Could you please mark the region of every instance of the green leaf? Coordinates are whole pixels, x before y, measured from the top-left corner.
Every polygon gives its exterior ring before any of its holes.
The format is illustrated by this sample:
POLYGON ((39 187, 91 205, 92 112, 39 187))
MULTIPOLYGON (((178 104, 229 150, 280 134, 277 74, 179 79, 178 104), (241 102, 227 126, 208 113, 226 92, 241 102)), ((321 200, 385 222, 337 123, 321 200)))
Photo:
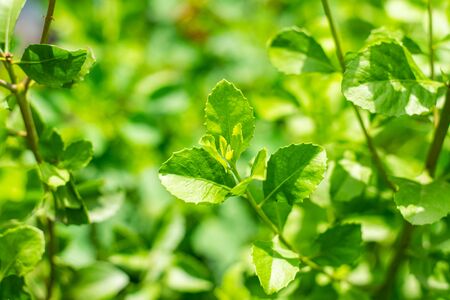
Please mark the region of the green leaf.
POLYGON ((39 138, 39 147, 40 153, 44 160, 52 163, 57 164, 61 158, 64 150, 64 143, 59 133, 55 129, 51 128, 46 128, 39 138))
POLYGON ((269 242, 258 241, 253 244, 252 251, 253 263, 256 269, 256 273, 263 288, 267 294, 272 294, 287 286, 290 282, 294 280, 296 275, 299 271, 299 264, 300 262, 297 254, 286 248, 276 237, 273 241, 269 242))
POLYGON ((298 75, 304 73, 318 72, 323 73, 331 73, 336 71, 336 70, 320 45, 316 42, 314 38, 309 35, 304 31, 295 27, 285 29, 278 33, 269 43, 269 56, 272 63, 278 70, 286 74, 293 74, 298 75))
POLYGON ((263 181, 266 179, 267 173, 267 150, 264 148, 259 151, 253 162, 251 170, 251 176, 254 180, 255 179, 263 181))
POLYGON ((394 195, 394 200, 403 217, 409 222, 414 225, 418 225, 431 224, 436 222, 450 213, 450 184, 442 180, 438 180, 428 184, 421 184, 417 182, 401 178, 395 178, 394 181, 398 186, 399 188, 398 192, 394 195))
POLYGON ((39 44, 31 45, 26 48, 21 60, 18 64, 27 75, 37 83, 53 87, 69 86, 75 82, 81 81, 87 73, 89 68, 93 65, 93 57, 88 50, 80 49, 81 50, 70 51, 51 45, 39 44))
POLYGON ((313 259, 317 263, 323 265, 335 266, 336 267, 345 264, 353 264, 358 258, 362 250, 362 241, 361 226, 358 224, 344 224, 332 227, 320 235, 315 242, 314 245, 317 249, 313 259))
POLYGON ((7 53, 10 52, 10 42, 15 28, 16 22, 23 7, 26 1, 27 0, 2 0, 0 3, 0 43, 2 46, 3 52, 7 53))
POLYGON ((2 234, 0 234, 0 280, 9 275, 15 275, 22 276, 31 271, 40 260, 44 252, 44 246, 45 244, 43 232, 33 226, 23 225, 10 229, 9 229, 2 234))
POLYGON ((13 275, 3 278, 2 282, 0 279, 0 299, 11 300, 31 300, 30 294, 24 290, 25 283, 23 278, 13 275))
POLYGON ((128 275, 110 263, 102 262, 98 262, 93 265, 78 270, 76 274, 75 279, 70 282, 70 287, 66 292, 69 298, 74 300, 97 299, 116 299, 117 294, 124 288, 125 288, 129 281, 128 275))
POLYGON ((227 162, 222 156, 217 149, 215 140, 214 136, 210 135, 211 134, 206 134, 201 138, 200 142, 199 142, 203 149, 206 151, 222 165, 225 170, 229 167, 227 162))
POLYGON ((41 178, 42 181, 52 188, 56 188, 60 186, 64 186, 70 179, 70 174, 67 170, 63 169, 61 169, 53 165, 46 162, 42 162, 39 166, 41 178))
POLYGON ((64 151, 62 156, 61 167, 72 171, 79 170, 83 168, 88 165, 88 164, 92 158, 93 154, 93 148, 91 142, 82 140, 83 141, 78 141, 70 144, 64 151))
POLYGON ((176 152, 160 167, 159 176, 162 183, 171 194, 180 199, 186 202, 197 203, 207 202, 208 203, 221 203, 229 196, 231 189, 234 185, 233 177, 224 170, 223 166, 206 151, 198 148, 193 148, 176 152))
POLYGON ((216 86, 208 97, 205 110, 206 126, 207 132, 215 137, 216 145, 219 149, 220 136, 224 137, 228 145, 236 146, 238 142, 242 144, 238 149, 233 149, 235 158, 238 158, 241 152, 247 148, 254 134, 255 120, 252 108, 249 103, 240 90, 236 88, 233 84, 225 80, 221 80, 216 86))
POLYGON ((71 179, 67 183, 62 186, 58 186, 52 195, 55 199, 55 208, 57 220, 58 220, 68 225, 71 224, 77 225, 86 224, 90 223, 88 212, 85 204, 77 190, 75 185, 71 179))
POLYGON ((342 83, 342 90, 345 97, 356 105, 373 113, 378 113, 390 116, 410 115, 421 114, 429 111, 435 104, 444 87, 442 83, 429 80, 416 65, 407 49, 394 41, 388 42, 382 41, 367 47, 348 60, 342 83))
POLYGON ((322 180, 326 169, 326 157, 325 150, 319 146, 311 144, 297 144, 281 148, 269 158, 267 170, 267 178, 263 185, 264 194, 266 201, 284 201, 291 205, 300 202, 311 194, 322 180))

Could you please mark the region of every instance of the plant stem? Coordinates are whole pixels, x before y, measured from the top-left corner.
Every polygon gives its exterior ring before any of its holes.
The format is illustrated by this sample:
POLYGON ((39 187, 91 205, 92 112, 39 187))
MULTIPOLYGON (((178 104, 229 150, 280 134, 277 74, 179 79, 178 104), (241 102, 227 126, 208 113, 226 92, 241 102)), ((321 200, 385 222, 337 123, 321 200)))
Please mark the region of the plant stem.
MULTIPOLYGON (((427 6, 428 20, 428 39, 429 57, 430 79, 434 79, 435 72, 434 67, 434 56, 433 35, 433 21, 432 4, 432 0, 428 0, 427 6)), ((433 108, 434 122, 436 128, 439 122, 439 111, 437 107, 436 106, 433 108)))
POLYGON ((427 10, 428 14, 428 38, 429 54, 430 74, 430 78, 433 79, 435 74, 434 73, 434 57, 433 36, 433 21, 432 6, 431 4, 432 0, 428 0, 427 10))
POLYGON ((44 23, 43 30, 41 35, 40 44, 44 44, 48 42, 49 32, 51 23, 53 20, 54 11, 56 3, 56 0, 49 0, 48 5, 47 11, 44 23))
POLYGON ((434 133, 434 137, 427 156, 425 168, 428 172, 431 177, 434 177, 438 160, 439 159, 439 155, 442 149, 445 138, 446 137, 450 122, 450 86, 447 89, 446 97, 443 109, 440 116, 439 121, 434 133))
MULTIPOLYGON (((362 131, 364 135, 375 166, 379 174, 383 180, 388 186, 391 190, 395 191, 396 187, 389 179, 388 175, 384 166, 381 160, 374 144, 373 140, 365 126, 364 122, 358 108, 357 108, 355 104, 351 103, 359 124, 362 131)), ((331 11, 328 0, 321 0, 324 11, 328 21, 329 25, 333 38, 335 44, 337 57, 343 73, 345 70, 345 62, 343 52, 331 11)))
POLYGON ((55 256, 57 247, 56 244, 55 227, 54 221, 47 217, 47 231, 48 237, 47 250, 49 262, 50 269, 49 276, 46 287, 47 291, 46 292, 46 300, 50 300, 52 297, 53 287, 55 282, 56 276, 56 271, 55 256))
MULTIPOLYGON (((390 263, 383 282, 377 292, 375 299, 384 300, 389 299, 396 276, 397 273, 405 258, 406 251, 410 242, 415 227, 408 222, 404 220, 404 227, 402 232, 398 238, 398 246, 396 247, 396 251, 390 263)), ((440 153, 450 124, 450 87, 448 87, 444 107, 440 116, 438 125, 435 130, 434 137, 429 150, 425 166, 425 169, 433 179, 435 175, 435 171, 440 153)))
MULTIPOLYGON (((323 268, 307 257, 300 254, 298 250, 290 243, 287 240, 284 236, 282 232, 267 216, 263 210, 258 204, 252 194, 247 190, 244 198, 246 198, 251 206, 255 211, 260 218, 265 224, 274 234, 278 236, 279 240, 291 251, 296 253, 299 259, 302 263, 315 270, 326 275, 330 279, 334 281, 344 281, 350 284, 349 282, 344 279, 338 278, 328 272, 323 268)), ((242 180, 237 169, 234 165, 230 164, 230 169, 239 184, 242 180)))

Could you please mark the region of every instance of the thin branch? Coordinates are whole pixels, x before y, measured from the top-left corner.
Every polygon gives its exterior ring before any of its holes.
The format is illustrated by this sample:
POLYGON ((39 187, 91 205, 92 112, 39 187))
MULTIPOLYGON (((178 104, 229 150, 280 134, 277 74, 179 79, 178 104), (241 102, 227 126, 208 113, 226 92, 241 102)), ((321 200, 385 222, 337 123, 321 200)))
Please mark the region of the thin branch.
MULTIPOLYGON (((373 140, 364 124, 363 120, 358 108, 352 103, 351 103, 361 129, 364 135, 370 152, 376 168, 377 168, 379 174, 383 180, 388 186, 391 190, 396 191, 396 187, 390 180, 373 141, 373 140)), ((327 18, 336 48, 336 53, 343 73, 345 70, 345 62, 343 52, 340 41, 333 18, 329 5, 328 0, 321 0, 324 11, 327 18)))
MULTIPOLYGON (((245 196, 251 206, 255 211, 259 217, 272 232, 277 235, 279 239, 288 249, 297 254, 298 258, 302 263, 315 270, 325 275, 330 279, 334 281, 344 281, 349 284, 352 284, 345 279, 339 278, 328 272, 322 267, 311 260, 307 257, 300 254, 298 250, 290 243, 287 240, 279 229, 269 218, 262 209, 260 205, 258 205, 252 194, 247 190, 245 196)), ((229 167, 232 173, 235 176, 237 183, 243 182, 239 174, 239 173, 234 165, 230 164, 229 167)))
POLYGON ((450 122, 450 87, 447 88, 446 98, 443 109, 440 116, 439 121, 434 133, 434 137, 427 156, 425 168, 428 172, 431 177, 434 177, 440 153, 442 149, 444 141, 448 131, 450 122))
POLYGON ((56 3, 56 0, 49 0, 47 11, 45 18, 42 34, 41 35, 40 44, 44 44, 48 42, 49 33, 50 29, 51 23, 53 20, 54 11, 56 3))
POLYGON ((433 35, 433 21, 432 6, 431 4, 432 0, 428 0, 427 10, 428 14, 428 38, 429 54, 430 74, 430 79, 434 79, 435 72, 434 67, 434 56, 433 35))

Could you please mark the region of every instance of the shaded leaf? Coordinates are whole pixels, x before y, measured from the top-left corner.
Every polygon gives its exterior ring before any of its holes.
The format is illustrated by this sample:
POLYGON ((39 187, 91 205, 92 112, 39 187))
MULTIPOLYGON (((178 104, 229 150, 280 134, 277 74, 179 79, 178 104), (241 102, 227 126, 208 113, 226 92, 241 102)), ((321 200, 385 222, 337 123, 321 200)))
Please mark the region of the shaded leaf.
POLYGON ((18 64, 29 77, 38 83, 52 87, 56 87, 67 86, 75 82, 82 80, 83 76, 89 72, 87 68, 92 66, 93 62, 93 56, 86 50, 81 49, 73 51, 69 51, 53 45, 39 44, 35 44, 27 47, 19 63, 18 64))
POLYGON ((311 144, 296 144, 281 148, 270 157, 267 168, 267 178, 263 184, 264 196, 267 201, 285 201, 291 205, 308 197, 316 188, 323 178, 326 170, 326 155, 324 149, 319 146, 311 144))
POLYGON ((274 37, 269 43, 269 56, 272 63, 279 71, 288 74, 298 74, 314 72, 327 73, 335 72, 336 70, 320 45, 315 40, 315 39, 302 30, 294 27, 283 30, 274 37))
POLYGON ((15 300, 31 300, 30 294, 24 290, 25 283, 23 278, 13 275, 7 277, 0 281, 0 299, 15 300))
POLYGON ((343 264, 353 264, 358 258, 362 250, 362 241, 361 226, 358 224, 344 224, 335 226, 320 234, 314 244, 317 248, 317 252, 314 256, 314 261, 322 265, 339 266, 343 264))
POLYGON ((73 171, 78 170, 86 167, 92 158, 93 154, 93 148, 91 142, 82 140, 82 141, 73 142, 65 149, 62 155, 61 167, 73 171))

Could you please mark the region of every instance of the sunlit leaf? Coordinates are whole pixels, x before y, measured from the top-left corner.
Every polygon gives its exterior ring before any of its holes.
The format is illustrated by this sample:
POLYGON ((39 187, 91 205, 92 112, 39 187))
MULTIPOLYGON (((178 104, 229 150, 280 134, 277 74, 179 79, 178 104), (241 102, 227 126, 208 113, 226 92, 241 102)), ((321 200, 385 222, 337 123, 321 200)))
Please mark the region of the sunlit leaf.
POLYGON ((297 254, 294 252, 286 248, 276 237, 273 241, 269 242, 258 241, 253 244, 252 251, 253 263, 256 269, 256 273, 264 290, 268 294, 272 294, 287 286, 295 277, 299 270, 299 266, 300 262, 297 254))
POLYGON ((44 252, 44 246, 45 242, 43 232, 33 226, 23 225, 8 230, 0 234, 0 280, 9 275, 15 275, 22 276, 31 271, 40 260, 44 252))
POLYGON ((371 45, 354 55, 347 61, 342 86, 342 90, 345 97, 356 105, 373 113, 378 113, 390 116, 411 115, 421 114, 429 111, 436 103, 438 97, 443 90, 444 84, 429 80, 416 65, 407 49, 394 41, 390 42, 383 41, 371 45))
POLYGON ((396 178, 394 182, 398 185, 399 189, 394 198, 398 208, 405 219, 414 225, 418 225, 431 224, 436 222, 450 213, 450 184, 442 180, 438 180, 428 184, 421 184, 411 180, 400 178, 396 178))
POLYGON ((224 137, 228 145, 236 146, 238 139, 240 144, 239 149, 231 149, 238 153, 234 155, 238 157, 240 153, 248 147, 249 143, 252 138, 254 133, 255 121, 253 113, 253 109, 250 105, 247 99, 243 96, 242 92, 231 83, 225 80, 221 80, 216 86, 208 97, 205 110, 206 126, 208 133, 214 136, 219 149, 219 143, 220 135, 224 137))
POLYGON ((206 151, 198 148, 192 148, 183 150, 175 153, 164 163, 160 169, 160 179, 162 183, 171 194, 180 199, 187 202, 198 203, 204 202, 213 203, 219 203, 224 201, 228 196, 234 184, 232 176, 224 171, 224 167, 206 151))

